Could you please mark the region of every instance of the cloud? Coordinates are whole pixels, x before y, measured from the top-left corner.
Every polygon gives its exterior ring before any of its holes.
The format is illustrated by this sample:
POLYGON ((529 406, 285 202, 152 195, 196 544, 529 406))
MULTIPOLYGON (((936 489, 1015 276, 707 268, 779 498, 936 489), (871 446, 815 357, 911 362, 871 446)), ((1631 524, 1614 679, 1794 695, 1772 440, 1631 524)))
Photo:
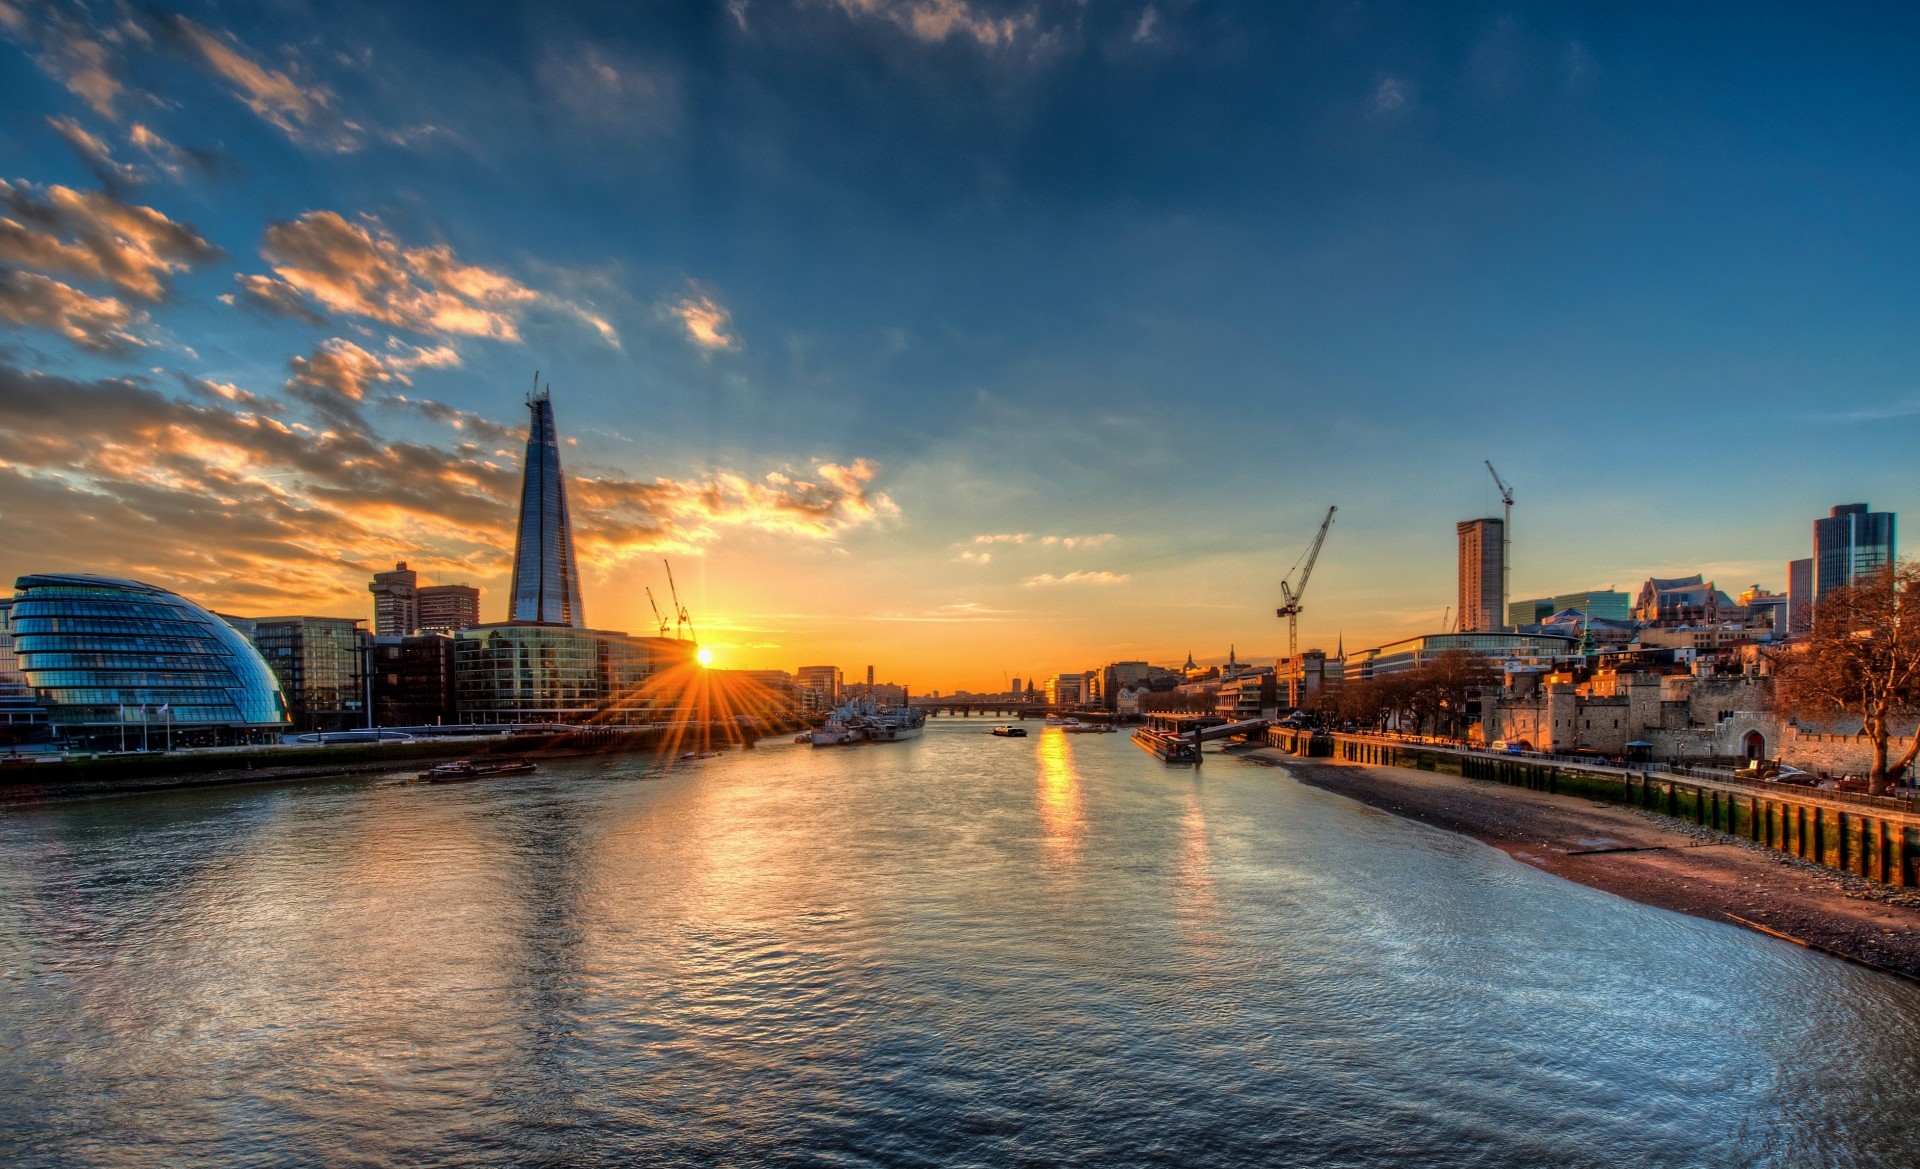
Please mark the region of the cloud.
MULTIPOLYGON (((319 344, 310 355, 290 357, 287 389, 292 396, 312 407, 326 423, 364 430, 368 427, 357 406, 368 399, 369 391, 389 383, 412 385, 408 372, 415 369, 458 367, 461 363, 458 353, 446 345, 427 349, 410 346, 390 337, 387 354, 369 352, 349 340, 333 338, 319 344)), ((431 401, 410 401, 405 404, 431 417, 438 410, 446 422, 460 421, 461 412, 431 401)))
POLYGON ((173 221, 153 208, 125 203, 104 191, 79 191, 60 185, 37 188, 27 182, 0 182, 0 262, 42 271, 108 282, 127 294, 151 301, 164 300, 168 292, 166 277, 208 262, 224 254, 190 226, 173 221))
POLYGON ((112 192, 145 182, 145 172, 138 166, 117 161, 112 156, 109 144, 87 130, 70 116, 48 117, 47 122, 69 145, 102 185, 112 192))
POLYGON ((969 0, 835 0, 838 7, 852 18, 884 20, 923 42, 938 43, 955 36, 971 39, 981 45, 991 47, 1011 46, 1019 37, 1037 30, 1038 14, 1031 10, 1015 15, 997 17, 985 15, 969 0))
POLYGON ((1106 571, 1079 570, 1062 576, 1046 573, 1030 578, 1022 583, 1027 587, 1083 584, 1092 585, 1106 585, 1123 583, 1130 579, 1129 574, 1106 571))
POLYGON ((1098 546, 1112 542, 1117 538, 1113 533, 1065 536, 1059 535, 1039 535, 1032 533, 977 534, 972 541, 976 545, 1006 544, 1021 545, 1033 544, 1038 546, 1074 549, 1098 546))
POLYGON ((179 14, 154 12, 150 17, 164 42, 205 72, 227 83, 235 97, 262 119, 301 143, 318 141, 338 151, 357 150, 356 127, 340 119, 331 108, 333 93, 321 83, 299 81, 287 72, 272 69, 257 62, 230 33, 218 33, 179 14))
POLYGON ((205 179, 219 179, 238 172, 238 165, 231 157, 218 150, 177 146, 142 124, 134 123, 127 132, 128 143, 144 152, 150 160, 171 178, 179 181, 190 171, 205 179))
POLYGON ((1398 78, 1388 77, 1382 80, 1375 91, 1372 100, 1373 109, 1378 114, 1388 114, 1398 110, 1405 106, 1410 98, 1409 90, 1406 82, 1398 78))
POLYGON ((0 29, 34 56, 41 69, 85 102, 101 117, 114 118, 123 90, 118 48, 130 42, 145 42, 145 31, 131 19, 96 26, 83 6, 43 0, 0 0, 0 29))
POLYGON ((1146 44, 1155 42, 1158 38, 1159 13, 1153 5, 1149 4, 1142 11, 1131 38, 1135 43, 1146 44))
POLYGON ((985 552, 962 551, 958 559, 962 562, 971 563, 977 565, 984 565, 992 561, 992 553, 985 552))
POLYGON ((879 467, 866 459, 847 464, 817 462, 806 479, 789 470, 770 472, 756 480, 723 470, 700 480, 658 479, 648 482, 601 477, 579 479, 570 484, 570 497, 589 520, 579 525, 599 555, 616 559, 661 547, 694 546, 710 542, 726 527, 821 539, 897 516, 900 510, 889 497, 870 488, 879 467))
POLYGON ((145 343, 128 330, 145 319, 115 297, 95 297, 49 277, 0 267, 0 322, 55 332, 77 346, 93 351, 112 353, 145 343))
POLYGON ((590 325, 609 344, 617 348, 620 340, 610 324, 584 306, 533 290, 506 274, 461 261, 449 245, 407 246, 371 216, 353 222, 333 211, 316 211, 268 226, 260 249, 275 275, 237 274, 238 292, 227 294, 233 302, 279 315, 321 320, 313 305, 339 315, 357 316, 421 334, 482 337, 520 342, 519 325, 529 308, 540 305, 559 310, 590 325))
POLYGON ((740 341, 728 332, 731 322, 731 314, 710 296, 697 290, 667 305, 666 315, 680 322, 690 340, 699 347, 710 350, 738 348, 740 341))

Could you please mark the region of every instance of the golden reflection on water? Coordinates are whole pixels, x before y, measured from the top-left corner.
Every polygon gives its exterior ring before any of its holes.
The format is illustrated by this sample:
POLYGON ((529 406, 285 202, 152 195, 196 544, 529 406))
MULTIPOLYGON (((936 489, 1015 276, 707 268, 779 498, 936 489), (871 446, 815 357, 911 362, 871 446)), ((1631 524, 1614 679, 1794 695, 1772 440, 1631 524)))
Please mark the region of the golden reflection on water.
POLYGON ((1074 750, 1065 733, 1055 728, 1042 732, 1036 748, 1036 756, 1040 764, 1037 798, 1046 855, 1051 867, 1066 869, 1078 864, 1086 828, 1083 813, 1079 774, 1074 761, 1074 750))
POLYGON ((1212 856, 1207 834, 1207 819, 1197 791, 1188 791, 1178 832, 1179 854, 1176 893, 1184 935, 1191 944, 1210 944, 1220 940, 1217 930, 1220 912, 1216 883, 1212 872, 1212 856))

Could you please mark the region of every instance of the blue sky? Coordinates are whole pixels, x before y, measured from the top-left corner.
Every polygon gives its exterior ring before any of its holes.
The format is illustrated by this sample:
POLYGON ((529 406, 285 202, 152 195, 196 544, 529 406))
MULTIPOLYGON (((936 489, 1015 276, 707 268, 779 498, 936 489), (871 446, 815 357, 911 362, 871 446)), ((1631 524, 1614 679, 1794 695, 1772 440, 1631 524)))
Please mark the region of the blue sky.
POLYGON ((791 667, 821 659, 946 688, 1133 657, 1269 655, 1284 646, 1275 587, 1331 502, 1342 509, 1308 598, 1303 639, 1359 645, 1436 627, 1454 599, 1453 522, 1498 508, 1485 457, 1516 487, 1514 592, 1524 596, 1703 570, 1727 588, 1774 586, 1834 502, 1910 511, 1920 399, 1916 306, 1920 16, 1909 8, 1326 5, 868 0, 629 5, 49 5, 0 0, 0 140, 13 234, 0 240, 0 568, 132 574, 236 611, 365 612, 365 571, 399 558, 502 603, 521 400, 536 368, 551 385, 577 491, 591 622, 640 630, 665 551, 726 665, 791 667))

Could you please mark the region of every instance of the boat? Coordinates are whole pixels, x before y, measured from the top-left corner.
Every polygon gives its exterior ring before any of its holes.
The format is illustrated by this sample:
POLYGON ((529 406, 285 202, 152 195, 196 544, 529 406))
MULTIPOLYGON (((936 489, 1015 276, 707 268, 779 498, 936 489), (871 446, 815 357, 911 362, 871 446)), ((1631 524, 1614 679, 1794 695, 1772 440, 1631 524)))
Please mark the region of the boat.
POLYGON ((997 737, 1027 737, 1028 733, 1025 728, 1012 725, 997 725, 991 729, 990 734, 997 737))
POLYGON ((811 740, 813 747, 848 745, 864 741, 868 736, 867 719, 874 712, 870 706, 857 700, 851 700, 831 712, 822 726, 812 731, 811 740))
POLYGON ((1199 745, 1192 737, 1144 726, 1135 731, 1132 737, 1133 742, 1168 764, 1185 765, 1199 763, 1199 745))
POLYGON ((1066 727, 1072 725, 1078 725, 1078 720, 1071 717, 1054 714, 1045 716, 1044 725, 1050 727, 1066 727))
POLYGON ((1095 734, 1112 733, 1115 729, 1111 724, 1099 723, 1083 723, 1076 720, 1067 723, 1061 727, 1064 733, 1083 734, 1095 734))
POLYGON ((492 764, 476 764, 468 760, 458 760, 437 765, 419 774, 416 781, 432 783, 459 783, 505 775, 531 773, 538 769, 533 762, 521 761, 492 764))
POLYGON ((927 717, 925 713, 905 706, 883 708, 865 718, 864 723, 869 740, 875 742, 893 742, 919 737, 923 732, 927 717))

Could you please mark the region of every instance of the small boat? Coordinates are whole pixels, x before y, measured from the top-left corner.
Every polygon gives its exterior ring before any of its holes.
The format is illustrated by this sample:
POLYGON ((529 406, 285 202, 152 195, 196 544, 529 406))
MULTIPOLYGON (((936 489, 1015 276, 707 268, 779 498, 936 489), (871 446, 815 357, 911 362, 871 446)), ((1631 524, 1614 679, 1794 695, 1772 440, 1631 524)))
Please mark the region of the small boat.
POLYGON ((996 725, 990 732, 993 736, 1002 737, 1027 737, 1028 733, 1025 728, 1012 725, 996 725))
POLYGON ((418 775, 416 782, 441 783, 467 782, 504 775, 532 773, 538 769, 533 762, 519 761, 495 764, 476 764, 466 759, 437 765, 418 775))
POLYGON ((692 750, 681 753, 679 760, 686 761, 699 760, 717 757, 720 752, 708 751, 697 751, 692 750))
POLYGON ((1065 727, 1078 725, 1078 720, 1071 717, 1054 714, 1045 716, 1044 725, 1050 727, 1065 727))
POLYGON ((1064 733, 1075 734, 1093 734, 1112 733, 1114 729, 1110 724, 1096 723, 1083 723, 1076 720, 1067 723, 1061 727, 1064 733))
POLYGON ((1198 764, 1200 760, 1198 744, 1192 738, 1176 733, 1142 726, 1131 736, 1134 742, 1166 763, 1179 765, 1198 764))

